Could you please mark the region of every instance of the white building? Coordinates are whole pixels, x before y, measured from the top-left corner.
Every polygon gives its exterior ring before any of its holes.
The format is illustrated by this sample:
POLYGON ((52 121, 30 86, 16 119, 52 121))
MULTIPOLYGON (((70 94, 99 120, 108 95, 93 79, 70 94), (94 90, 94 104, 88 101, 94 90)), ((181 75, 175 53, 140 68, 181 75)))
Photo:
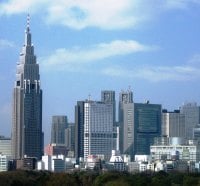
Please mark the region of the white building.
POLYGON ((47 170, 51 171, 52 157, 53 156, 46 155, 44 156, 42 156, 42 161, 44 165, 44 170, 47 170))
POLYGON ((6 137, 2 136, 0 136, 0 153, 4 155, 11 156, 12 156, 11 149, 11 138, 6 137))
POLYGON ((105 155, 105 159, 107 160, 109 159, 111 155, 111 151, 113 148, 113 105, 109 103, 86 101, 84 105, 84 159, 86 160, 89 154, 90 155, 105 155))
POLYGON ((125 171, 126 169, 124 161, 121 156, 119 151, 115 150, 112 150, 112 156, 111 156, 109 164, 112 165, 113 165, 114 170, 119 171, 125 171))
POLYGON ((173 112, 168 112, 167 110, 163 110, 162 115, 162 127, 161 125, 162 135, 164 135, 170 137, 185 137, 185 115, 178 110, 176 110, 173 112))
POLYGON ((180 160, 196 162, 200 161, 200 145, 196 142, 198 141, 191 140, 187 141, 182 138, 174 138, 176 137, 170 138, 162 137, 160 138, 161 143, 160 144, 157 139, 157 142, 155 144, 150 146, 150 150, 152 158, 153 161, 160 160, 180 160), (165 138, 169 140, 162 140, 162 138, 165 138), (165 141, 165 143, 162 142, 165 141))
POLYGON ((135 161, 138 162, 151 162, 151 156, 149 155, 135 155, 135 161))
POLYGON ((9 156, 0 154, 0 172, 4 171, 8 171, 8 166, 9 160, 12 158, 9 156))

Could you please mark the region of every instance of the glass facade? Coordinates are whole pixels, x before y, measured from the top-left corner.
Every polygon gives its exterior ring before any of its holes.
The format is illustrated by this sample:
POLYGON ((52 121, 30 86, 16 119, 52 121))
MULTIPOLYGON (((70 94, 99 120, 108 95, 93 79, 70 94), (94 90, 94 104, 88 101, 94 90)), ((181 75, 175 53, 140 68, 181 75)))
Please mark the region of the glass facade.
POLYGON ((138 103, 134 103, 134 137, 135 135, 134 144, 134 154, 143 155, 141 154, 146 154, 146 155, 150 154, 150 145, 153 144, 154 138, 155 137, 157 137, 161 135, 161 105, 157 104, 153 104, 145 103, 146 104, 138 103))

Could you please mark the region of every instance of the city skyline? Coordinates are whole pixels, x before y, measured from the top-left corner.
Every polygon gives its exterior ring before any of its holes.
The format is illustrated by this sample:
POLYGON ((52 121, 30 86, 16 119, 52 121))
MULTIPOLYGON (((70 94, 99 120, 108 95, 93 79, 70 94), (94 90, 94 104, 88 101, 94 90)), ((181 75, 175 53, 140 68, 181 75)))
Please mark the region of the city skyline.
POLYGON ((56 115, 67 115, 70 121, 74 122, 74 108, 78 100, 85 100, 90 93, 93 100, 100 100, 101 90, 114 90, 116 94, 116 103, 118 103, 119 93, 123 89, 127 89, 130 84, 134 102, 142 102, 149 99, 151 103, 162 104, 165 109, 172 110, 177 109, 185 101, 195 101, 200 104, 200 88, 198 84, 200 77, 199 65, 200 61, 200 47, 198 38, 200 29, 198 22, 200 15, 200 2, 193 0, 168 0, 164 2, 154 1, 137 0, 133 2, 129 0, 120 0, 115 4, 113 0, 105 1, 96 1, 86 3, 65 1, 52 2, 47 0, 43 1, 9 1, 0 2, 0 57, 1 65, 0 74, 1 92, 0 101, 1 135, 10 136, 11 131, 12 95, 12 90, 15 78, 16 66, 23 40, 23 32, 27 13, 31 14, 31 31, 39 65, 44 96, 43 105, 43 129, 46 138, 45 143, 50 142, 50 136, 51 116, 56 115))

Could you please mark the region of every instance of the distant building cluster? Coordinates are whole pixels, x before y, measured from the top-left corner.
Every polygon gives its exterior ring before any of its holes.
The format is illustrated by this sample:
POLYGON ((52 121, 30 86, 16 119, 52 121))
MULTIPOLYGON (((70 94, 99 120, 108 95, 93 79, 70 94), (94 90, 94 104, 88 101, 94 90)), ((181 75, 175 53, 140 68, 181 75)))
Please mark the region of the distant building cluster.
POLYGON ((44 145, 44 134, 42 130, 42 91, 40 83, 39 65, 37 64, 33 46, 31 42, 31 36, 28 17, 28 22, 25 34, 25 43, 20 54, 20 58, 17 66, 16 79, 13 94, 13 99, 12 130, 11 137, 0 136, 0 171, 20 169, 29 170, 36 169, 57 172, 79 170, 97 170, 107 171, 111 170, 135 172, 152 171, 158 171, 162 170, 167 172, 173 170, 185 172, 200 172, 200 107, 195 103, 184 103, 178 110, 170 111, 163 109, 161 104, 153 104, 148 101, 144 103, 134 103, 133 93, 130 89, 126 91, 120 91, 119 97, 118 110, 116 106, 115 90, 101 90, 101 100, 97 101, 89 99, 77 101, 75 108, 75 116, 74 123, 70 123, 66 115, 56 115, 52 116, 51 134, 51 140, 48 145, 44 145))

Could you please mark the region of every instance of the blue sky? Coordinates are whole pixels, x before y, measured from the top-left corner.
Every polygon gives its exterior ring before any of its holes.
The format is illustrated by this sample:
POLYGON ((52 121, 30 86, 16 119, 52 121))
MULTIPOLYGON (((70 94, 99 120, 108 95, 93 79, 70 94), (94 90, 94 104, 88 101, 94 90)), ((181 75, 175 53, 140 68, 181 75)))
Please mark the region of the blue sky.
POLYGON ((90 93, 93 100, 100 100, 100 90, 115 90, 117 101, 119 92, 126 89, 130 86, 134 94, 134 102, 142 102, 148 99, 152 103, 159 103, 169 110, 177 109, 185 101, 196 101, 199 105, 200 99, 200 33, 200 0, 194 0, 91 0, 59 0, 55 1, 47 0, 3 0, 0 4, 0 80, 1 87, 0 102, 0 134, 10 136, 11 125, 12 93, 14 85, 16 66, 24 39, 24 32, 26 25, 26 17, 29 12, 31 19, 30 23, 32 38, 40 69, 43 93, 43 127, 45 134, 45 143, 48 143, 50 138, 51 116, 63 114, 68 116, 69 121, 74 121, 74 107, 77 100, 85 100, 90 93))

